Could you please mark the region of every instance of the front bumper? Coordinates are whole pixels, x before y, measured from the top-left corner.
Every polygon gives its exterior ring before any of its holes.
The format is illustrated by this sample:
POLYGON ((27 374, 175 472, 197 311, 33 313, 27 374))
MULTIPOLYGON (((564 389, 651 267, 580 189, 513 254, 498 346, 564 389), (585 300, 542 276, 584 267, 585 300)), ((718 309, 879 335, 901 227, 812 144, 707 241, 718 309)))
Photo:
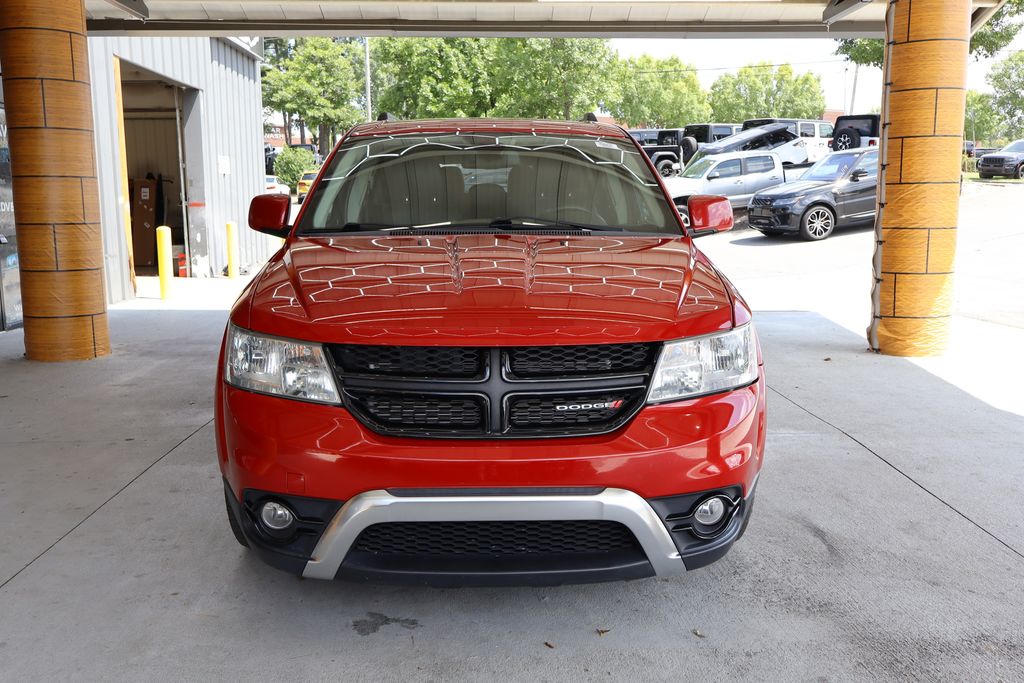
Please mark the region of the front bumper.
POLYGON ((979 163, 977 167, 979 172, 994 175, 1015 175, 1017 171, 1017 164, 984 165, 979 163))
POLYGON ((271 564, 303 576, 461 585, 477 583, 564 583, 636 578, 674 573, 704 565, 723 555, 740 534, 748 515, 764 449, 766 393, 763 372, 755 383, 727 393, 644 407, 629 423, 613 433, 598 436, 512 440, 458 440, 386 437, 370 431, 342 407, 299 402, 245 391, 218 383, 217 436, 219 459, 233 512, 250 544, 271 564), (421 570, 348 552, 361 531, 373 524, 402 519, 418 522, 565 519, 611 520, 626 525, 643 551, 641 555, 591 558, 596 560, 540 563, 520 558, 501 566, 477 566, 461 561, 416 564, 421 570), (304 525, 301 548, 261 538, 253 515, 262 496, 297 502, 304 525), (737 501, 735 516, 715 539, 700 539, 686 530, 684 520, 702 498, 717 490, 737 501))
POLYGON ((736 494, 738 489, 646 500, 629 491, 612 488, 594 491, 581 489, 487 490, 381 490, 362 493, 342 505, 340 501, 316 501, 247 490, 240 504, 225 481, 230 514, 234 514, 251 547, 272 566, 309 578, 450 586, 479 585, 555 585, 676 575, 708 564, 724 555, 745 529, 753 506, 753 488, 737 501, 712 539, 695 536, 690 518, 697 503, 713 493, 736 494), (521 529, 536 521, 608 521, 623 525, 636 540, 636 549, 603 553, 517 554, 494 555, 438 554, 389 554, 368 552, 357 544, 361 534, 377 524, 466 522, 511 522, 521 529), (297 511, 302 532, 287 542, 275 542, 260 532, 253 503, 268 498, 284 502, 297 511))
POLYGON ((748 210, 748 224, 755 229, 766 229, 784 232, 798 232, 801 214, 797 205, 775 206, 759 206, 749 205, 748 210))

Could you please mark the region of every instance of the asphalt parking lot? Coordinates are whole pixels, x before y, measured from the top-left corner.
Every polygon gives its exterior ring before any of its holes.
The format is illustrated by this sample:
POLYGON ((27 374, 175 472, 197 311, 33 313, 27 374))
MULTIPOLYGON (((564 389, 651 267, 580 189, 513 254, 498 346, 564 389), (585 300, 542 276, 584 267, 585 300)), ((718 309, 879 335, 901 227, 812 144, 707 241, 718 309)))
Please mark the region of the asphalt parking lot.
POLYGON ((240 282, 189 283, 191 295, 169 305, 141 299, 110 311, 115 355, 89 363, 25 366, 19 332, 0 335, 0 466, 0 678, 7 680, 220 680, 225 679, 536 680, 1019 680, 1024 679, 1024 492, 1024 405, 1004 387, 1020 386, 1021 365, 1006 359, 1024 338, 1022 276, 1012 262, 1024 239, 1024 226, 1008 221, 1015 198, 985 186, 965 192, 955 344, 948 360, 912 361, 866 353, 862 330, 868 319, 871 231, 841 233, 820 244, 762 237, 747 230, 706 238, 699 242, 754 305, 768 365, 770 427, 766 462, 748 535, 720 562, 682 577, 558 588, 444 589, 363 586, 300 580, 262 565, 235 543, 225 521, 211 420, 213 368, 227 304, 240 282), (132 423, 103 417, 133 413, 132 423))

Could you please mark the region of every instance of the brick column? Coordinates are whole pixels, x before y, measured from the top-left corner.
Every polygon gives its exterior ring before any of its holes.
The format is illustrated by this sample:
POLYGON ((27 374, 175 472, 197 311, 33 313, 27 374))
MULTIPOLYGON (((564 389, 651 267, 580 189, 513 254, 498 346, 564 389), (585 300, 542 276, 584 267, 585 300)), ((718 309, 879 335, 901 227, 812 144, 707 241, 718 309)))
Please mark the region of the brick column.
POLYGON ((2 65, 12 169, 24 317, 26 356, 32 360, 55 361, 93 358, 110 353, 103 275, 103 267, 84 6, 82 0, 0 0, 0 61, 2 65))
POLYGON ((945 348, 952 309, 954 260, 961 177, 962 138, 969 43, 970 0, 895 0, 890 4, 883 117, 882 172, 880 177, 878 246, 875 261, 874 315, 869 334, 872 347, 888 355, 923 356, 941 353, 945 348))

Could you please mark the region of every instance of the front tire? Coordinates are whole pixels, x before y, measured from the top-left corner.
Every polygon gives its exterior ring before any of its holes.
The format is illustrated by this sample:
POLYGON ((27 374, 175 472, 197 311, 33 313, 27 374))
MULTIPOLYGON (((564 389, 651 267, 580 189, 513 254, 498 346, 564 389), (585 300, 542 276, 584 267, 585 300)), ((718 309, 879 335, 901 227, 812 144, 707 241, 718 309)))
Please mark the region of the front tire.
POLYGON ((989 180, 993 178, 993 176, 989 174, 981 173, 979 171, 979 179, 982 179, 989 180))
POLYGON ((1024 180, 1024 164, 1021 164, 1017 169, 1016 173, 1013 177, 1019 180, 1024 180))
POLYGON ((835 228, 836 215, 829 207, 822 205, 812 207, 802 216, 800 227, 800 235, 803 239, 811 241, 820 241, 831 235, 835 228))

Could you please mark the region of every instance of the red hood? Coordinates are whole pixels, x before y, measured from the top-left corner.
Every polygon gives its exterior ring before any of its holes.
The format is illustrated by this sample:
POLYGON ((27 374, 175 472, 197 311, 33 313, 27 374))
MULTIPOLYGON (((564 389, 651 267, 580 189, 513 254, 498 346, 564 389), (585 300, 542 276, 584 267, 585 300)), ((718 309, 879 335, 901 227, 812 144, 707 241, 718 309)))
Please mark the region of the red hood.
POLYGON ((727 329, 732 326, 732 305, 726 287, 707 260, 683 238, 603 236, 579 237, 546 237, 522 235, 394 236, 354 236, 294 239, 273 258, 250 291, 248 312, 243 297, 232 320, 258 332, 313 341, 421 345, 481 345, 595 343, 629 340, 657 341, 727 329))

